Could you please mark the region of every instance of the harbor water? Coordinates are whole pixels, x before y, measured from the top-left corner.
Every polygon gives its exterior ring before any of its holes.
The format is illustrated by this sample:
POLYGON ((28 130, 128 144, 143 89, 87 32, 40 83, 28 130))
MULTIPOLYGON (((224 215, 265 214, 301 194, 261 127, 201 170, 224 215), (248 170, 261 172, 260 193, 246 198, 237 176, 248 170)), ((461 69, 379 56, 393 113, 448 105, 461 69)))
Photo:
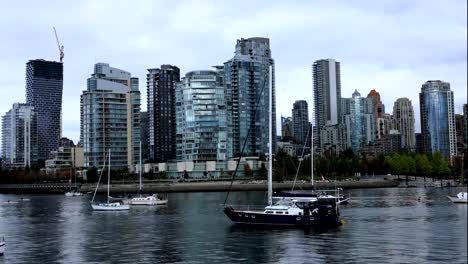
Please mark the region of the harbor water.
MULTIPOLYGON (((329 230, 309 230, 289 228, 266 228, 234 226, 222 211, 226 192, 170 193, 168 205, 155 207, 133 207, 127 212, 93 212, 89 203, 91 196, 69 197, 62 195, 0 195, 0 236, 4 236, 6 242, 5 255, 0 257, 0 263, 463 263, 467 263, 467 204, 452 204, 446 195, 456 195, 462 188, 386 188, 382 189, 360 189, 345 191, 351 198, 349 205, 341 207, 341 214, 344 224, 338 228, 329 230)), ((233 204, 263 205, 266 200, 265 192, 236 192, 230 194, 229 202, 233 204)))

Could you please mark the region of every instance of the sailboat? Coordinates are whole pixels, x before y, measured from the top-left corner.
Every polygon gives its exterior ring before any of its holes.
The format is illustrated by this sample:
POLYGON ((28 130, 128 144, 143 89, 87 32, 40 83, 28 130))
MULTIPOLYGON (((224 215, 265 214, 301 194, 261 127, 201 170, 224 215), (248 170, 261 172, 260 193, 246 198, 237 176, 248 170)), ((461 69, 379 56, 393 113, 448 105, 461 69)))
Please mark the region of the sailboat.
MULTIPOLYGON (((67 192, 65 194, 66 197, 72 197, 81 196, 84 194, 76 190, 73 190, 71 186, 72 178, 72 174, 70 174, 70 190, 67 192)), ((76 174, 75 176, 75 187, 76 185, 76 174)))
MULTIPOLYGON (((111 197, 110 196, 110 167, 111 155, 111 151, 109 148, 108 159, 108 174, 107 195, 107 200, 108 201, 95 204, 94 201, 98 188, 100 180, 101 180, 102 172, 99 178, 93 197, 91 203, 93 210, 98 211, 116 211, 129 210, 129 205, 118 202, 110 202, 111 197)), ((104 170, 105 165, 104 163, 103 170, 104 170)))
POLYGON ((124 203, 126 203, 130 205, 163 205, 167 204, 168 200, 166 196, 162 195, 155 194, 148 196, 142 196, 142 171, 141 150, 141 140, 140 142, 139 163, 139 197, 135 197, 124 201, 124 203))
MULTIPOLYGON (((334 227, 341 224, 339 217, 339 207, 336 199, 320 199, 317 197, 300 197, 293 199, 285 199, 277 203, 273 204, 272 172, 272 162, 273 158, 272 151, 272 88, 270 79, 269 96, 269 139, 268 172, 268 205, 262 209, 240 208, 235 208, 231 205, 224 204, 224 212, 233 223, 238 224, 272 226, 285 226, 322 227, 334 227)), ((270 66, 270 77, 272 72, 270 66)))
MULTIPOLYGON (((275 200, 294 199, 311 197, 315 197, 322 200, 327 199, 335 199, 337 203, 343 205, 347 205, 350 198, 339 192, 343 190, 340 188, 335 188, 335 190, 324 190, 316 191, 314 184, 314 164, 313 159, 314 161, 313 138, 313 129, 311 126, 310 130, 311 134, 310 140, 311 138, 311 182, 312 190, 311 192, 297 191, 292 190, 289 192, 282 191, 274 192, 274 196, 273 199, 275 200)), ((300 165, 297 169, 296 177, 294 183, 296 182, 297 176, 299 171, 300 165)), ((294 190, 294 184, 292 188, 294 190)))

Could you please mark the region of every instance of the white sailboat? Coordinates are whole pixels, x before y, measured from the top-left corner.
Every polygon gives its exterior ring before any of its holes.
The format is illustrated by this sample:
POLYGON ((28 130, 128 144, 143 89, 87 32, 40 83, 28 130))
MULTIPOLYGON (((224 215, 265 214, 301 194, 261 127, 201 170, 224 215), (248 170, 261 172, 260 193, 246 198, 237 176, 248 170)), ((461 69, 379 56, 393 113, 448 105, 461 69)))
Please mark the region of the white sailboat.
MULTIPOLYGON (((71 186, 72 177, 70 174, 70 191, 66 192, 65 195, 67 197, 74 197, 81 196, 84 194, 76 190, 73 190, 71 186)), ((75 176, 75 187, 76 185, 76 174, 75 176)))
POLYGON ((141 140, 140 142, 139 163, 139 196, 124 201, 124 203, 126 203, 130 205, 163 205, 167 204, 168 200, 166 196, 162 195, 155 194, 147 196, 143 196, 142 193, 142 170, 141 149, 141 140))
MULTIPOLYGON (((118 202, 110 202, 110 165, 111 155, 111 151, 109 148, 108 169, 108 175, 107 196, 107 201, 105 202, 95 204, 94 201, 95 196, 97 192, 100 180, 101 180, 102 172, 99 178, 91 203, 93 210, 98 211, 116 211, 129 210, 129 205, 118 202)), ((103 168, 104 170, 105 165, 105 163, 103 168)))
POLYGON ((447 196, 452 202, 457 203, 468 203, 468 193, 466 192, 459 192, 456 197, 454 196, 447 196))

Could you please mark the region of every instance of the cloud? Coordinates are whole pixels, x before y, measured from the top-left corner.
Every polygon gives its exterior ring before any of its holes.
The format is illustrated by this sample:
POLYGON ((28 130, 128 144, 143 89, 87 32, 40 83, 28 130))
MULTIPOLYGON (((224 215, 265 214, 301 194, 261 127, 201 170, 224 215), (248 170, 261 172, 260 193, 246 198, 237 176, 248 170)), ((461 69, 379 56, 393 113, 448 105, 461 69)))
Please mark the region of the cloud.
POLYGON ((25 102, 25 63, 30 59, 41 58, 58 61, 58 52, 51 26, 56 26, 61 41, 65 47, 63 114, 64 134, 77 142, 79 134, 79 97, 96 62, 105 62, 128 71, 140 79, 144 110, 146 107, 146 69, 165 64, 177 65, 184 74, 191 70, 208 69, 213 65, 220 65, 233 56, 236 39, 259 36, 269 37, 276 68, 277 116, 279 125, 280 113, 289 116, 294 101, 306 98, 310 104, 312 85, 311 65, 316 59, 333 58, 341 62, 342 96, 349 97, 356 88, 365 96, 372 88, 379 91, 386 106, 387 112, 391 112, 395 99, 404 96, 411 99, 419 122, 418 94, 421 86, 426 80, 439 79, 450 82, 455 95, 455 109, 458 114, 467 98, 467 6, 466 1, 409 1, 397 0, 371 1, 359 0, 350 2, 346 1, 231 1, 227 2, 207 1, 68 1, 30 2, 27 9, 21 1, 11 1, 3 5, 0 20, 0 30, 4 37, 0 43, 3 58, 0 62, 0 83, 0 114, 6 113, 14 102, 25 102))

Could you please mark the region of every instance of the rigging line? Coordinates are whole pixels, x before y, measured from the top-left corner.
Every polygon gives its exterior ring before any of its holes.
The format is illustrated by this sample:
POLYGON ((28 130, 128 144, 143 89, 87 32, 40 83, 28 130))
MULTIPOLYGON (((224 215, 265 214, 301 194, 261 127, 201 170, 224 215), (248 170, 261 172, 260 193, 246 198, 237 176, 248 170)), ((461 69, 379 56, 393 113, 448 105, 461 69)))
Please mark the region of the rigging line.
MULTIPOLYGON (((306 140, 303 146, 301 157, 297 168, 295 177, 291 191, 293 191, 296 183, 300 167, 304 157, 304 153, 306 145, 308 141, 310 130, 313 128, 309 128, 307 132, 306 140)), ((312 154, 311 157, 312 159, 312 154)))
POLYGON ((99 184, 101 180, 102 175, 104 171, 106 163, 106 153, 104 156, 104 162, 103 167, 100 174, 98 181, 96 185, 95 191, 92 198, 91 203, 95 202, 94 201, 94 199, 96 195, 99 184))
MULTIPOLYGON (((223 206, 225 206, 230 193, 230 191, 232 187, 234 179, 238 170, 242 156, 244 152, 247 141, 248 141, 251 130, 251 126, 250 125, 247 133, 246 138, 242 147, 238 162, 237 162, 235 170, 231 178, 231 182, 227 192, 223 206)), ((254 114, 253 119, 255 121, 257 114, 257 113, 259 102, 262 97, 264 90, 267 78, 265 76, 264 78, 262 88, 258 97, 256 101, 254 114)), ((270 116, 273 113, 269 113, 270 116)))

